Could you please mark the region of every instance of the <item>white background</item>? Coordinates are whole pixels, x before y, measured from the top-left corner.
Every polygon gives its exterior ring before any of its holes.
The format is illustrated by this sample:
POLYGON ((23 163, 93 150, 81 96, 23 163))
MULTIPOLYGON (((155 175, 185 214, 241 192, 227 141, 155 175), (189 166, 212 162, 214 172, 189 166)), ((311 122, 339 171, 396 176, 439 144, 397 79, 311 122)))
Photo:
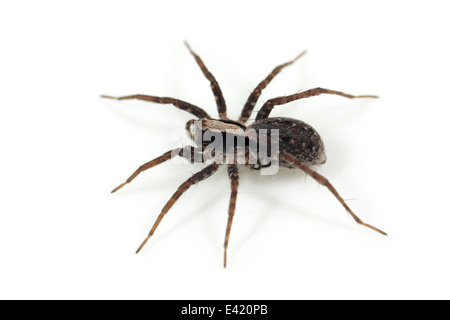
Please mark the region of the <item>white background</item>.
POLYGON ((380 299, 450 298, 448 180, 449 55, 448 36, 450 25, 445 1, 295 1, 228 1, 224 4, 208 1, 81 1, 71 4, 59 1, 19 1, 0 4, 1 179, 0 224, 0 298, 91 299, 380 299), (99 98, 100 94, 121 95, 137 93, 176 97, 203 107, 212 115, 216 115, 214 99, 206 81, 182 42, 187 39, 221 84, 231 117, 237 117, 250 92, 273 68, 307 49, 309 53, 284 71, 265 90, 256 108, 265 100, 318 86, 356 94, 378 94, 380 99, 350 100, 335 96, 316 97, 276 108, 272 115, 299 118, 314 126, 322 135, 329 160, 317 170, 328 178, 362 219, 390 233, 387 238, 356 224, 329 192, 299 171, 283 170, 276 176, 263 176, 242 167, 236 214, 230 239, 228 268, 221 266, 230 188, 226 170, 191 188, 167 214, 153 238, 139 255, 133 254, 168 199, 183 181, 202 167, 168 162, 146 172, 116 194, 109 193, 141 164, 176 146, 174 136, 192 116, 171 106, 132 101, 109 101, 99 98))

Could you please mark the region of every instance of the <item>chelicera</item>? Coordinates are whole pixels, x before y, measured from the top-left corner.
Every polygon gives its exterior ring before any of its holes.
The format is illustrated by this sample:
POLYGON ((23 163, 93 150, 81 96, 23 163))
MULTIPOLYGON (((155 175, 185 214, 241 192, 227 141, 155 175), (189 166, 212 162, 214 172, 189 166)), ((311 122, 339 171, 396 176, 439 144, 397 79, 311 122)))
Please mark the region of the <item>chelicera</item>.
POLYGON ((272 139, 271 132, 275 129, 278 134, 278 149, 276 155, 279 166, 300 169, 330 191, 357 223, 385 235, 384 231, 364 222, 353 212, 330 182, 323 176, 315 171, 314 167, 325 162, 326 157, 322 140, 317 132, 309 125, 297 119, 278 117, 269 118, 270 114, 274 107, 301 99, 324 94, 336 95, 348 98, 378 98, 372 95, 354 95, 319 87, 290 95, 273 98, 264 103, 257 113, 255 121, 247 127, 246 124, 262 91, 282 69, 292 64, 300 58, 305 52, 303 52, 292 60, 278 66, 262 81, 258 85, 249 96, 237 121, 233 121, 227 117, 227 107, 220 87, 214 76, 209 72, 201 58, 185 43, 204 75, 210 83, 215 99, 220 119, 213 119, 204 109, 181 100, 173 98, 144 95, 139 94, 119 97, 105 96, 101 97, 119 100, 137 99, 162 104, 170 104, 197 117, 187 122, 186 129, 193 140, 200 137, 200 146, 187 146, 171 150, 139 167, 126 181, 114 189, 113 193, 132 181, 142 172, 166 161, 175 156, 182 156, 194 163, 197 159, 204 163, 209 163, 205 168, 194 174, 179 186, 177 190, 162 209, 148 235, 138 249, 137 253, 141 250, 156 230, 165 215, 185 191, 195 184, 212 176, 222 164, 226 164, 231 184, 231 195, 229 203, 228 216, 224 246, 224 267, 227 263, 227 251, 238 191, 239 175, 237 156, 242 156, 245 165, 251 169, 258 170, 265 166, 271 166, 259 158, 257 150, 263 143, 259 140, 253 141, 249 134, 250 130, 257 133, 267 129, 267 142, 272 139), (240 148, 236 147, 232 152, 235 157, 224 162, 225 152, 206 152, 207 144, 200 136, 207 131, 244 138, 245 144, 240 148), (251 156, 256 154, 256 161, 250 162, 251 156))

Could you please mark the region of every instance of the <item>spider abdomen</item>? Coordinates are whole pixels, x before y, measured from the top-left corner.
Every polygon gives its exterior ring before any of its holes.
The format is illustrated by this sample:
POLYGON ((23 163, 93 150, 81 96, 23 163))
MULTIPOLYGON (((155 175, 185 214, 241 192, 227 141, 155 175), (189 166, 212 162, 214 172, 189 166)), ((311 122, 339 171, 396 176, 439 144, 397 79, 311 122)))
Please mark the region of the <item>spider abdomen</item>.
MULTIPOLYGON (((259 130, 266 129, 268 139, 270 139, 272 130, 278 130, 279 140, 279 152, 286 152, 294 156, 299 160, 309 166, 319 165, 325 162, 326 158, 324 147, 324 145, 320 136, 315 129, 306 123, 296 119, 280 117, 273 118, 268 118, 257 121, 250 125, 246 130, 253 129, 259 134, 259 130)), ((294 167, 285 161, 281 160, 280 162, 280 166, 291 168, 294 167)))

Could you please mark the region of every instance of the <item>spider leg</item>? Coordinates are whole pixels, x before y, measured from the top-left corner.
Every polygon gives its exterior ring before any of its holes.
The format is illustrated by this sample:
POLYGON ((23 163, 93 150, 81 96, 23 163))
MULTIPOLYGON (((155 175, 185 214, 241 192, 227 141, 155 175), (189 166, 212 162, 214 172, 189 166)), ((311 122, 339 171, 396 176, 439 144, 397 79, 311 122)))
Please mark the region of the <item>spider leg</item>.
POLYGON ((215 97, 216 103, 218 110, 220 119, 228 119, 227 114, 227 109, 225 101, 222 92, 218 83, 213 75, 209 71, 202 60, 191 48, 187 42, 184 42, 186 46, 195 59, 198 65, 206 78, 209 80, 211 88, 215 97))
POLYGON ((262 81, 258 85, 253 91, 248 98, 246 103, 244 106, 239 119, 239 122, 243 124, 247 121, 251 114, 258 99, 261 95, 262 91, 283 68, 292 64, 296 61, 306 53, 306 51, 304 51, 292 60, 278 66, 274 68, 270 74, 262 81))
POLYGON ((370 95, 352 95, 348 94, 338 91, 321 88, 317 88, 311 89, 306 91, 291 95, 287 96, 279 97, 268 100, 261 108, 257 114, 256 121, 263 119, 268 118, 270 113, 275 105, 280 105, 304 98, 315 96, 322 94, 329 94, 338 95, 349 98, 378 98, 378 96, 370 95))
POLYGON ((134 99, 148 101, 157 103, 162 104, 172 104, 176 107, 180 109, 188 112, 199 118, 206 118, 211 119, 211 117, 201 108, 181 100, 168 97, 160 97, 145 95, 137 94, 135 95, 123 96, 119 97, 115 97, 106 95, 103 95, 100 97, 105 98, 119 100, 125 100, 134 99))
POLYGON ((302 170, 308 175, 310 176, 322 185, 326 186, 329 190, 349 213, 358 224, 365 226, 384 235, 388 235, 385 232, 369 224, 365 223, 358 217, 353 212, 330 182, 326 178, 315 171, 302 162, 300 161, 290 154, 282 151, 282 158, 289 163, 296 166, 302 170))
POLYGON ((172 158, 174 155, 187 157, 188 154, 190 157, 189 161, 194 162, 194 155, 196 154, 196 150, 193 146, 188 146, 184 148, 178 148, 171 150, 156 158, 142 165, 123 183, 118 186, 112 190, 112 193, 116 192, 124 186, 129 183, 141 173, 141 172, 160 164, 172 158))
POLYGON ((148 241, 155 231, 164 216, 183 193, 193 185, 211 176, 218 170, 219 164, 215 163, 212 163, 200 171, 191 176, 191 177, 178 187, 178 189, 172 196, 166 204, 162 210, 149 233, 147 237, 139 247, 136 253, 139 253, 140 251, 148 241))
POLYGON ((228 167, 228 174, 231 180, 231 195, 230 199, 229 208, 228 220, 225 239, 224 246, 224 267, 226 267, 227 261, 227 251, 230 232, 233 218, 235 211, 239 180, 238 168, 236 164, 229 164, 228 167))

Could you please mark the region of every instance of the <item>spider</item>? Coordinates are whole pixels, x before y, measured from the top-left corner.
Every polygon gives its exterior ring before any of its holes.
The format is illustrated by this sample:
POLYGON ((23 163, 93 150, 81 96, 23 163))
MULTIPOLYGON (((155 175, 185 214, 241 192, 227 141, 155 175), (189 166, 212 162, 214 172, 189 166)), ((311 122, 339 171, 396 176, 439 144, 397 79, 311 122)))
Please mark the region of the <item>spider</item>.
MULTIPOLYGON (((236 136, 244 136, 247 141, 244 148, 234 150, 235 155, 239 153, 244 156, 244 164, 257 171, 263 167, 262 160, 257 158, 256 162, 250 163, 249 158, 253 150, 249 146, 247 133, 251 130, 275 129, 279 131, 278 144, 279 148, 277 154, 280 166, 292 169, 299 168, 329 190, 357 223, 385 235, 384 231, 364 222, 353 212, 330 182, 323 176, 314 170, 313 167, 324 163, 326 158, 323 143, 318 133, 309 125, 297 119, 281 117, 268 117, 275 106, 282 105, 297 100, 323 94, 337 95, 348 98, 378 98, 373 95, 354 95, 318 87, 290 95, 278 97, 266 101, 257 113, 255 121, 248 126, 245 125, 254 109, 255 105, 263 90, 281 70, 292 64, 305 54, 305 50, 293 59, 274 68, 270 74, 256 86, 248 98, 237 121, 231 120, 227 117, 227 107, 221 90, 217 81, 207 68, 202 60, 191 48, 189 44, 185 42, 187 48, 194 58, 209 83, 214 95, 220 119, 213 119, 206 111, 199 107, 178 99, 167 97, 160 97, 139 94, 117 97, 103 95, 100 97, 119 100, 137 99, 162 104, 170 104, 195 116, 199 120, 191 120, 187 122, 186 129, 193 140, 206 131, 210 130, 225 134, 231 131, 236 136), (200 124, 201 132, 192 129, 194 124, 200 124)), ((173 149, 142 165, 123 183, 112 190, 112 194, 132 181, 142 172, 166 161, 175 156, 182 156, 194 163, 194 158, 198 155, 204 164, 208 159, 211 163, 181 184, 160 212, 148 235, 136 251, 138 254, 154 233, 165 215, 179 198, 185 192, 193 185, 212 176, 223 163, 223 153, 212 153, 206 154, 204 141, 200 140, 200 149, 190 146, 173 149)), ((238 163, 234 160, 226 163, 231 184, 231 194, 228 211, 228 218, 224 246, 224 268, 227 264, 227 251, 238 191, 239 179, 238 163)), ((256 147, 260 147, 262 142, 258 141, 256 147)), ((266 137, 271 140, 271 133, 266 137)))

